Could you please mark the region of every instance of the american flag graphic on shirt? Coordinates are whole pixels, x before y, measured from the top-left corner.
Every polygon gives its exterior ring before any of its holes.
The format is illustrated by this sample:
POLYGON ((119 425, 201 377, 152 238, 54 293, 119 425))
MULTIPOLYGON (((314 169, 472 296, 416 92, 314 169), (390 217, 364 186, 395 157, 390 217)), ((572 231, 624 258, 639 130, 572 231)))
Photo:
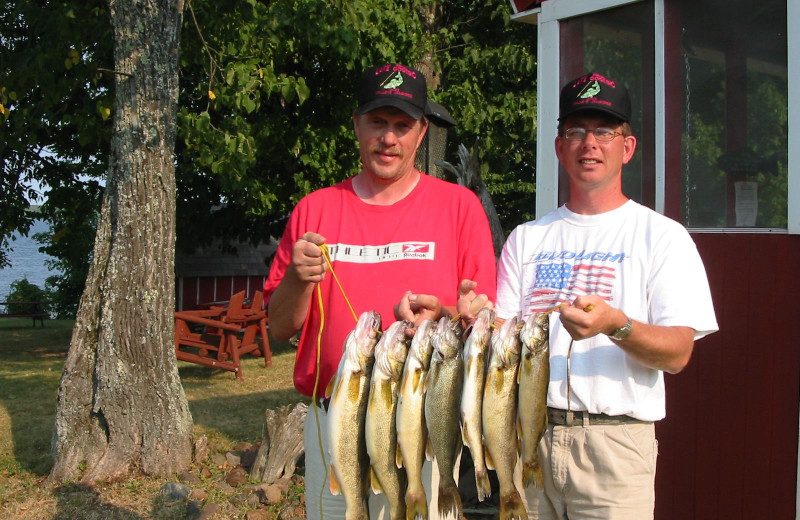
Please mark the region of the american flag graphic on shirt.
POLYGON ((529 298, 531 312, 544 312, 564 301, 571 301, 577 296, 593 294, 600 297, 607 301, 612 301, 612 290, 616 277, 616 267, 583 262, 571 263, 549 263, 536 265, 536 279, 529 298))

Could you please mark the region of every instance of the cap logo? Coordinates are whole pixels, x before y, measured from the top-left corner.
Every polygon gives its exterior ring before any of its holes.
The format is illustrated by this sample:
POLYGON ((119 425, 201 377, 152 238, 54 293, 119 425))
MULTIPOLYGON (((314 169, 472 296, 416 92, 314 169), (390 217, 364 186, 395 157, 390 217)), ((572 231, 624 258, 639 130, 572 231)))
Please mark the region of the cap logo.
POLYGON ((594 97, 601 92, 601 88, 597 80, 587 84, 581 91, 578 96, 581 99, 585 99, 594 97))
POLYGON ((397 72, 396 74, 390 76, 385 80, 381 83, 381 87, 385 89, 391 89, 399 87, 403 82, 403 78, 401 73, 397 72))

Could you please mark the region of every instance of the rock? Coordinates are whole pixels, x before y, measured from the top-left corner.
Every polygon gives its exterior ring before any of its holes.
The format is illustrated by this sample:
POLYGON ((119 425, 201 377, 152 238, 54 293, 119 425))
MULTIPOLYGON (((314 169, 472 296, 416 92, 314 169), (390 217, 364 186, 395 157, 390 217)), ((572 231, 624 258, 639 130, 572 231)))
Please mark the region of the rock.
POLYGON ((279 503, 282 499, 283 494, 280 488, 274 485, 263 485, 259 491, 261 495, 261 501, 266 504, 270 505, 279 503))
POLYGON ((243 507, 248 505, 247 502, 248 496, 243 493, 237 493, 229 498, 228 502, 236 507, 243 507))
POLYGON ((213 503, 209 503, 201 510, 200 515, 196 520, 209 520, 215 516, 219 508, 219 504, 213 503))
POLYGON ((216 488, 221 492, 225 494, 231 494, 235 491, 234 488, 225 481, 220 481, 216 483, 216 488))
POLYGON ((247 483, 248 479, 246 471, 240 466, 235 467, 226 475, 225 480, 228 484, 234 487, 247 483))
POLYGON ((246 502, 248 506, 252 508, 256 508, 261 504, 261 500, 260 493, 251 493, 251 494, 247 496, 246 502))
POLYGON ((260 445, 260 443, 251 446, 241 454, 241 464, 244 468, 249 469, 252 467, 256 459, 260 445))
POLYGON ((183 484, 175 482, 164 483, 161 489, 161 495, 170 500, 186 500, 191 492, 191 488, 183 484))
POLYGON ((195 462, 200 463, 205 462, 208 457, 208 439, 206 435, 202 435, 196 441, 194 445, 194 458, 195 462))
POLYGON ((279 478, 272 484, 281 490, 280 491, 284 493, 288 493, 291 485, 293 484, 292 479, 286 478, 279 478))
POLYGON ((229 466, 233 467, 241 465, 241 453, 239 452, 230 451, 225 454, 226 461, 229 466))
POLYGON ((186 520, 200 520, 203 512, 203 501, 192 500, 187 504, 186 513, 186 520))
POLYGON ((191 499, 201 501, 205 501, 208 495, 208 494, 205 490, 197 488, 191 490, 191 492, 189 496, 191 499))
POLYGON ((179 480, 183 483, 189 485, 197 485, 202 483, 201 479, 197 473, 190 471, 183 471, 179 476, 179 480))
POLYGON ((202 478, 205 479, 209 479, 213 476, 211 472, 208 468, 204 467, 203 466, 200 473, 202 478))
POLYGON ((245 516, 245 520, 275 520, 276 516, 273 512, 262 510, 258 510, 248 511, 245 516))
POLYGON ((219 453, 213 453, 211 456, 212 463, 217 467, 223 467, 227 462, 227 460, 225 454, 219 453))

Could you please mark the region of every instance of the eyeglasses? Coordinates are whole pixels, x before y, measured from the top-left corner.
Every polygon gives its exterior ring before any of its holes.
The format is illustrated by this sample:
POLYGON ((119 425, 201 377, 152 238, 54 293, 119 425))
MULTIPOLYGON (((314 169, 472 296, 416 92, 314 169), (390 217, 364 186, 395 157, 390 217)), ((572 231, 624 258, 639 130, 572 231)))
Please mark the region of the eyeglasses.
POLYGON ((600 142, 611 142, 616 137, 623 134, 610 128, 602 127, 594 128, 596 129, 590 131, 584 128, 578 127, 569 128, 564 131, 563 136, 566 140, 573 141, 583 141, 589 132, 593 134, 596 140, 600 142))

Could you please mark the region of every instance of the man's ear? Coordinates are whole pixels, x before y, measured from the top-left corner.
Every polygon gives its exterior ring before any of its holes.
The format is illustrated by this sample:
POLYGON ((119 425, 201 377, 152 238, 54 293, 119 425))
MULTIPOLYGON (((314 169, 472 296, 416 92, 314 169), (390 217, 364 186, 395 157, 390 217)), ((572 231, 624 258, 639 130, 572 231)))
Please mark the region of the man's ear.
POLYGON ((625 141, 624 141, 623 164, 627 164, 632 158, 635 152, 637 141, 636 137, 632 135, 628 136, 623 136, 625 141))

